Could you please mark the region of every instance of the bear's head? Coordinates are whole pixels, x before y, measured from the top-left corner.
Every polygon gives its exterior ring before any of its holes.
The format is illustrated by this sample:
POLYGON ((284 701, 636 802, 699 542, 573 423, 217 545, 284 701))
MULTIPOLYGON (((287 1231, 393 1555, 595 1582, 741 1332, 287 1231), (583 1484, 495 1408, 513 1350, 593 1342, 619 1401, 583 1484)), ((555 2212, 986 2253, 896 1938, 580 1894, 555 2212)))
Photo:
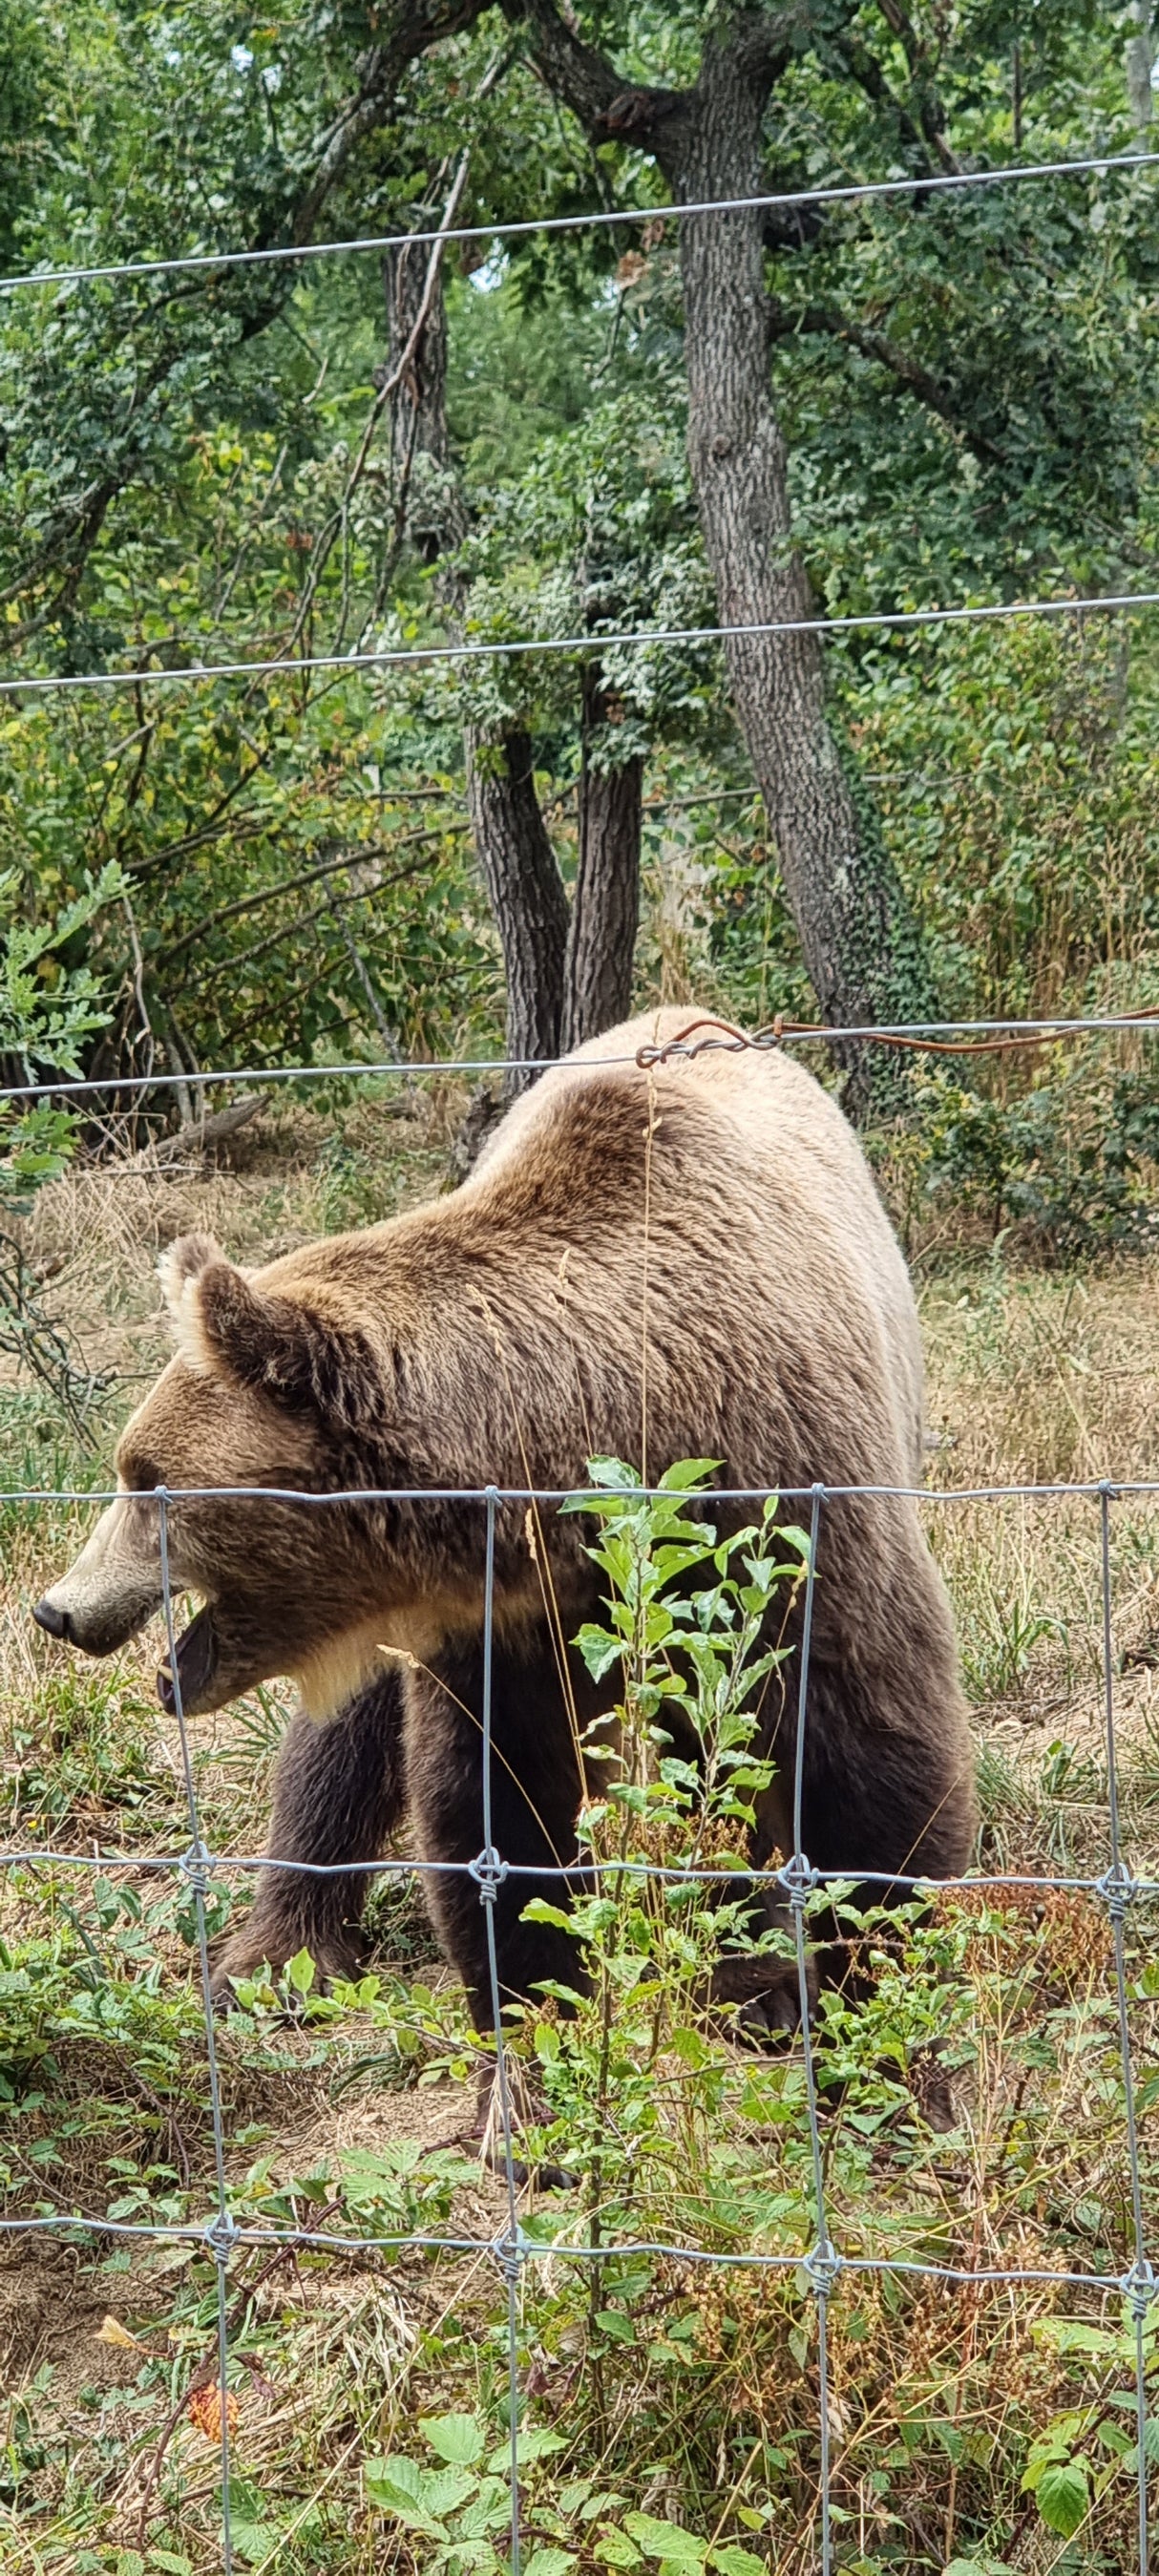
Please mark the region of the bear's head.
MULTIPOLYGON (((233 1267, 210 1237, 179 1238, 159 1264, 177 1351, 122 1433, 116 1458, 118 1492, 72 1567, 38 1604, 33 1615, 48 1633, 98 1657, 122 1647, 164 1604, 162 1545, 166 1548, 170 1593, 197 1593, 204 1604, 180 1637, 176 1656, 184 1709, 205 1713, 277 1674, 300 1678, 308 1704, 333 1703, 341 1681, 321 1683, 322 1668, 357 1656, 358 1627, 382 1633, 381 1588, 368 1581, 366 1515, 275 1499, 278 1493, 338 1491, 365 1478, 349 1472, 377 1418, 381 1388, 368 1345, 323 1277, 266 1280, 233 1267), (157 1488, 167 1495, 163 1537, 157 1488), (340 1540, 321 1523, 342 1521, 340 1540)), ((173 1674, 167 1661, 157 1677, 162 1705, 174 1704, 173 1674)), ((374 1654, 365 1635, 359 1652, 363 1672, 374 1654)))

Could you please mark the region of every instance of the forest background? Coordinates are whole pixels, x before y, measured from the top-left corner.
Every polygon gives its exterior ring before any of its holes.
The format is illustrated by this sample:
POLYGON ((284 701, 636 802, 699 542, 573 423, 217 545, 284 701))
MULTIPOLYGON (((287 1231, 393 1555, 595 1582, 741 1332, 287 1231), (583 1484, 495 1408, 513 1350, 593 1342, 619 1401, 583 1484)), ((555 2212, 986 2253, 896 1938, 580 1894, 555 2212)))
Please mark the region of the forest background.
MULTIPOLYGON (((1078 1, 806 1, 787 9, 474 7, 461 0, 247 9, 7 2, 0 17, 0 267, 10 273, 465 226, 913 176, 912 193, 731 216, 30 287, 0 297, 0 583, 10 672, 29 678, 131 669, 132 686, 7 697, 0 816, 8 1077, 496 1052, 539 1055, 611 1021, 635 997, 705 998, 752 1024, 778 1011, 843 1019, 1120 1009, 1156 1001, 1157 617, 1099 617, 683 646, 647 642, 649 629, 1148 589, 1155 579, 1155 176, 1111 170, 939 194, 921 180, 995 163, 1112 155, 1147 143, 1151 50, 1143 20, 1078 1), (311 657, 529 636, 587 638, 575 654, 343 671, 311 657), (259 661, 256 676, 184 685, 173 674, 199 660, 259 661)), ((943 1190, 1067 1245, 1136 1232, 1159 1092, 1144 1048, 1134 1068, 1041 1054, 975 1082, 927 1075, 904 1168, 909 1202, 943 1190)), ((59 1114, 8 1115, 8 1190, 26 1188, 70 1143, 59 1114)), ((203 1104, 181 1085, 136 1100, 144 1121, 192 1121, 203 1104)))
MULTIPOLYGON (((26 283, 0 294, 0 1129, 0 1483, 71 1490, 105 1473, 112 1427, 160 1360, 153 1255, 175 1232, 213 1228, 243 1261, 384 1213, 462 1167, 505 1087, 333 1072, 334 1066, 548 1055, 640 1003, 693 1000, 745 1021, 1090 1013, 1159 1007, 1159 610, 1109 617, 1083 602, 1156 589, 1157 171, 1110 166, 1154 141, 1147 0, 803 0, 772 7, 392 0, 385 6, 0 0, 0 275, 259 251, 259 263, 26 283), (1066 599, 1062 617, 821 634, 807 620, 1066 599), (214 1070, 306 1066, 225 1158, 198 1149, 240 1094, 214 1070), (989 188, 931 187, 987 167, 1065 160, 1098 167, 989 188), (20 1087, 75 1073, 107 1085, 81 1117, 20 1087), (661 206, 757 193, 799 202, 676 221, 661 206), (661 631, 788 623, 799 631, 676 646, 661 631), (486 229, 588 214, 613 221, 496 241, 486 229), (532 637, 575 647, 492 658, 474 649, 532 637), (469 643, 470 660, 361 661, 469 643), (816 192, 884 181, 897 193, 825 202, 816 192), (313 257, 318 245, 370 235, 385 248, 313 257)), ((1111 1841, 1104 1687, 1113 1682, 1125 1851, 1152 1887, 1159 1876, 1159 1583, 1152 1264, 1117 1258, 1154 1240, 1159 1054, 1145 1032, 967 1060, 815 1055, 863 1123, 920 1279, 937 1475, 958 1488, 1143 1479, 1111 1514, 1112 1675, 1091 1495, 948 1506, 930 1525, 953 1597, 978 1744, 983 1866, 1033 1883, 948 1903, 888 1969, 865 2016, 827 2012, 826 2192, 837 2243, 915 2267, 846 2275, 829 2308, 827 2405, 813 2291, 794 2271, 746 2272, 752 2246, 809 2247, 818 2220, 799 2059, 758 2061, 688 2027, 684 1966, 655 1988, 629 1882, 604 1951, 624 2007, 564 2051, 549 2013, 535 2029, 563 2135, 592 2139, 580 2216, 528 2220, 698 2247, 735 2262, 524 2266, 519 2352, 526 2576, 654 2565, 740 2576, 816 2566, 825 2422, 837 2563, 860 2576, 1115 2576, 1137 2564, 1139 2382, 1154 2497, 1159 2309, 1139 2339, 1116 2291, 1135 2255, 1114 1956, 1101 1894, 1111 1841), (954 2138, 925 2129, 905 2075, 934 2037, 951 2052, 963 2121, 954 2138)), ((43 2576, 210 2576, 228 2510, 240 2565, 498 2574, 509 2512, 507 2289, 450 2256, 408 2269, 384 2241, 422 2224, 493 2242, 502 2198, 445 2146, 473 2096, 472 2043, 405 1878, 375 1891, 368 1977, 323 1996, 304 1952, 278 1989, 255 1982, 217 2032, 233 2206, 261 2225, 343 2224, 382 2254, 235 2263, 227 2403, 233 2475, 220 2484, 216 2278, 199 2228, 216 2186, 192 1911, 153 1863, 188 1836, 181 1771, 159 1722, 149 1647, 84 1668, 37 1642, 26 1610, 77 1545, 81 1512, 8 1501, 0 1671, 8 1835, 34 1859, 0 1873, 0 2211, 45 2227, 0 2266, 0 2535, 43 2576), (55 2243, 52 2221, 77 2210, 193 2230, 184 2247, 55 2243), (143 1870, 78 1884, 47 1850, 141 1852, 143 1870)), ((200 1812, 211 1849, 260 1850, 287 1693, 242 1703, 195 1746, 200 1812)), ((1155 2207, 1159 1994, 1153 1898, 1127 1930, 1143 2206, 1155 2207)), ((249 1892, 216 1870, 212 1921, 249 1892)))

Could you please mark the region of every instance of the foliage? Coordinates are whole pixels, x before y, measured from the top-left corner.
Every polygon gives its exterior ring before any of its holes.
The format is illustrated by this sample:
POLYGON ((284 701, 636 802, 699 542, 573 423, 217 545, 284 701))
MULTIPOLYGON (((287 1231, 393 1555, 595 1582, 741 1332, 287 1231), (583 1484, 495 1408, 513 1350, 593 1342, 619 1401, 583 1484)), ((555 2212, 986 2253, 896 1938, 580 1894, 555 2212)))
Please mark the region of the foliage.
POLYGON ((965 1085, 937 1069, 923 1077, 914 1095, 921 1126, 906 1146, 904 1158, 911 1227, 915 1219, 917 1194, 952 1208, 958 1218, 978 1215, 996 1236, 1013 1227, 1025 1243, 1056 1261, 1109 1250, 1144 1250, 1155 1240, 1155 1170, 1159 1155, 1159 1080, 1150 1050, 1138 1070, 1105 1072, 1089 1049, 1062 1065, 1045 1061, 1027 1086, 1006 1098, 965 1085))
MULTIPOLYGON (((509 2032, 509 2056, 534 2100, 526 2150, 566 2161, 577 2188, 520 2198, 519 2445, 525 2556, 542 2576, 653 2568, 748 2576, 771 2562, 798 2576, 815 2560, 819 2401, 815 2299, 800 2264, 817 2226, 800 2054, 739 2047, 704 2003, 705 1972, 755 1936, 677 1878, 662 1903, 639 1865, 736 1864, 765 1774, 754 1756, 750 1712, 780 1670, 758 1671, 802 1577, 803 1545, 774 1518, 750 1531, 715 1529, 693 1465, 648 1500, 627 1470, 605 1463, 590 1525, 608 1606, 585 1640, 629 1720, 617 1759, 596 1764, 585 1826, 593 1853, 628 1865, 605 1882, 606 1914, 581 1917, 595 1988, 572 2015, 548 1996, 509 2032), (735 2258, 719 2268, 682 2258, 682 2245, 735 2258)), ((1132 2260, 1117 2025, 1106 1914, 1095 1897, 1034 1889, 963 1890, 929 1915, 849 1919, 875 1966, 867 2002, 828 1996, 815 2021, 829 2225, 848 2254, 983 2269, 963 2286, 910 2271, 844 2273, 828 2304, 830 2431, 837 2564, 860 2576, 907 2576, 924 2562, 990 2575, 1024 2562, 1086 2480, 1077 2544, 1094 2564, 1131 2565, 1134 2336, 1115 2293, 1074 2290, 1074 2274, 1119 2279, 1132 2260), (968 2116, 935 2137, 920 2115, 922 2069, 936 2040, 968 2116), (986 2277, 992 2261, 1028 2271, 1016 2293, 986 2277)), ((505 2195, 453 2141, 481 2061, 457 1993, 394 1951, 324 1994, 306 1952, 278 1979, 252 1978, 216 2028, 233 2210, 246 2226, 346 2234, 365 2250, 280 2261, 276 2240, 236 2250, 229 2267, 233 2510, 241 2565, 280 2557, 295 2576, 366 2576, 386 2553, 459 2576, 503 2567, 510 2510, 506 2286, 495 2264, 453 2249, 506 2228, 505 2195), (410 2254, 394 2240, 411 2229, 448 2246, 410 2254)), ((2 2211, 190 2226, 191 2238, 149 2250, 92 2234, 51 2275, 45 2354, 11 2403, 0 2470, 0 2515, 17 2512, 50 2576, 137 2555, 146 2576, 211 2562, 219 2530, 215 2268, 199 2234, 214 2193, 204 2043, 187 1889, 152 1870, 67 1871, 47 1861, 3 1876, 1 2180, 2 2211), (122 2503, 130 2468, 137 2496, 157 2470, 144 2534, 122 2503)), ((90 1669, 53 1662, 32 1705, 10 1695, 12 1826, 29 1845, 178 1853, 184 1846, 183 1792, 131 1664, 90 1669)), ((1002 1830, 1026 1835, 1004 1867, 1040 1874, 1063 1816, 1084 1876, 1103 1865, 1105 1788, 1077 1747, 1059 1742, 1025 1821, 1008 1798, 1002 1830)), ((1140 1900, 1126 1931, 1146 2196, 1155 2195, 1156 2007, 1152 1912, 1140 1900)), ((194 1750, 204 1829, 212 1848, 258 1846, 263 1785, 216 1740, 194 1750)), ((1153 1875, 1154 1786, 1124 1745, 1121 1796, 1130 1849, 1153 1875)))
MULTIPOLYGON (((15 871, 0 874, 0 1055, 19 1082, 30 1084, 47 1072, 75 1078, 82 1073, 81 1043, 105 1025, 107 1012, 99 983, 87 964, 70 965, 62 955, 102 910, 124 892, 120 870, 112 862, 51 920, 30 920, 21 913, 15 871)), ((0 1203, 21 1214, 32 1191, 62 1168, 72 1148, 76 1116, 51 1102, 23 1107, 10 1097, 0 1102, 0 1203)))
MULTIPOLYGON (((68 945, 101 976, 113 1023, 81 1046, 105 1070, 486 1049, 498 1031, 497 953, 464 834, 461 714, 528 723, 554 845, 570 871, 581 722, 579 671, 560 660, 476 668, 470 683, 295 671, 303 651, 446 636, 448 587, 398 534, 399 468, 376 388, 386 329, 377 263, 353 260, 61 285, 7 298, 0 322, 0 573, 12 650, 27 674, 129 665, 148 675, 131 694, 19 702, 6 716, 0 859, 39 918, 64 911, 109 861, 124 868, 131 908, 107 905, 68 945), (255 684, 181 685, 186 660, 272 657, 255 684)), ((1152 543, 1154 259, 1147 176, 1105 175, 934 197, 915 184, 931 166, 1111 153, 1131 139, 1117 29, 1104 16, 1042 2, 1023 23, 1006 10, 811 10, 770 106, 764 141, 771 181, 786 187, 913 172, 913 197, 839 207, 770 238, 776 373, 803 552, 821 604, 835 612, 1048 589, 1146 586, 1152 543)), ((2 103, 8 258, 29 266, 175 254, 437 220, 456 154, 466 143, 465 220, 645 202, 664 182, 630 143, 590 145, 529 68, 526 34, 487 17, 418 53, 330 149, 370 63, 368 13, 297 1, 260 23, 221 8, 91 1, 5 17, 2 103)), ((889 643, 854 639, 833 657, 843 713, 954 1010, 1048 1008, 1146 987, 1154 932, 1154 640, 1143 617, 1124 628, 945 630, 889 643)), ((470 522, 457 574, 474 637, 703 622, 708 593, 684 464, 678 236, 661 225, 525 240, 487 258, 471 244, 447 258, 451 447, 470 522)), ((809 1008, 799 951, 759 816, 729 801, 744 778, 716 654, 647 647, 610 657, 613 719, 583 753, 598 766, 642 750, 654 799, 677 786, 705 799, 690 891, 671 834, 653 833, 641 991, 704 993, 743 1015, 809 1008)), ((693 8, 580 11, 576 22, 632 82, 693 82, 707 15, 693 8)))

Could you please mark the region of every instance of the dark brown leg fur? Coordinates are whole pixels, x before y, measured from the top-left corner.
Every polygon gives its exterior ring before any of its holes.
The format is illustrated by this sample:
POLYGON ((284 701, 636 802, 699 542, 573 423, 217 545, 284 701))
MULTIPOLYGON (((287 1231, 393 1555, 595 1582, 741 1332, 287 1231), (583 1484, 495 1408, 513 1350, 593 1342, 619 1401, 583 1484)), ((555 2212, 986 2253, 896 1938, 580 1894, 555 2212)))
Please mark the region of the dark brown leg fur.
MULTIPOLYGON (((556 1661, 546 1632, 511 1645, 495 1643, 492 1687, 492 1840, 510 1871, 495 1895, 494 1916, 501 2002, 526 2000, 544 1978, 576 1986, 582 1974, 578 1949, 570 1936, 551 1926, 521 1923, 522 1910, 537 1892, 562 1907, 584 1881, 576 1870, 568 1882, 523 1877, 515 1865, 569 1868, 576 1855, 575 1821, 579 1800, 579 1771, 556 1661)), ((473 1642, 440 1653, 428 1673, 407 1675, 407 1767, 409 1802, 419 1851, 424 1858, 459 1863, 475 1861, 483 1847, 482 1754, 482 1649, 473 1642)), ((425 1879, 426 1896, 442 1945, 465 1985, 475 2028, 490 2032, 495 2018, 488 1959, 485 1911, 476 1881, 462 1871, 425 1879)), ((601 1706, 577 1656, 569 1661, 581 1729, 601 1706)))
POLYGON ((326 1725, 300 1715, 290 1724, 277 1764, 267 1850, 273 1860, 346 1865, 333 1876, 317 1877, 288 1868, 266 1868, 259 1874, 254 1906, 216 1953, 213 1975, 214 1994, 226 2000, 232 1978, 252 1975, 266 1961, 276 1972, 303 1947, 310 1951, 321 1979, 350 1976, 357 1971, 359 1927, 372 1873, 350 1866, 380 1859, 405 1807, 402 1752, 403 1706, 401 1685, 393 1673, 383 1672, 326 1725))

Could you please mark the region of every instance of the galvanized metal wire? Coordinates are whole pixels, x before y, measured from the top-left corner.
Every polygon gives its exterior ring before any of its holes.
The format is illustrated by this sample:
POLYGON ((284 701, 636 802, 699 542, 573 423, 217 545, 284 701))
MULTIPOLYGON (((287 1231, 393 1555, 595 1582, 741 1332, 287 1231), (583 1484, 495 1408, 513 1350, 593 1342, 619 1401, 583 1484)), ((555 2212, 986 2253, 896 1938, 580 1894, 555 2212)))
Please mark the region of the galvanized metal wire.
MULTIPOLYGON (((481 1849, 468 1863, 403 1859, 325 1865, 283 1860, 273 1854, 213 1854, 202 1833, 192 1752, 182 1699, 169 1548, 174 1489, 156 1489, 164 1619, 191 1841, 184 1853, 73 1853, 31 1843, 0 1853, 0 1870, 143 1870, 183 1877, 192 1894, 205 2036, 207 2101, 214 2145, 214 2206, 202 2223, 113 2221, 96 2212, 29 2213, 0 2218, 0 2240, 82 2236, 119 2243, 200 2243, 212 2252, 217 2278, 217 2370, 222 2488, 222 2569, 232 2572, 228 2271, 235 2253, 293 2247, 342 2256, 391 2252, 492 2257, 506 2292, 511 2576, 520 2576, 523 2542, 520 2488, 520 2301, 525 2268, 560 2251, 521 2228, 513 2071, 507 2045, 495 1921, 498 1891, 511 1877, 535 1884, 568 1878, 567 1869, 524 1863, 495 1847, 492 1805, 496 1515, 504 1501, 559 1501, 563 1494, 491 1487, 456 1490, 456 1498, 482 1512, 484 1562, 481 1849), (484 1915, 493 2041, 492 2114, 507 2221, 499 2235, 486 2239, 446 2230, 363 2235, 328 2228, 247 2223, 233 2214, 228 2180, 226 2131, 216 2053, 206 1909, 213 1874, 270 1868, 317 1877, 376 1873, 466 1875, 476 1883, 484 1915)), ((898 1488, 813 1486, 777 1496, 809 1504, 809 1535, 798 1677, 793 1776, 793 1852, 777 1869, 745 1872, 746 1881, 773 1886, 790 1910, 796 1963, 814 2237, 809 2252, 750 2249, 727 2252, 651 2237, 565 2244, 567 2261, 585 2264, 643 2256, 690 2267, 797 2275, 815 2306, 817 2324, 818 2478, 814 2560, 820 2576, 832 2576, 834 2552, 829 2313, 844 2277, 930 2278, 958 2288, 1047 2286, 1122 2297, 1133 2333, 1139 2576, 1151 2576, 1146 2326, 1159 2280, 1149 2252, 1135 2092, 1126 1932, 1130 1909, 1159 1896, 1159 1881, 1134 1876, 1124 1855, 1115 1716, 1112 1561, 1113 1506, 1126 1493, 1159 1493, 1156 1482, 1099 1482, 921 1491, 923 1503, 1031 1498, 1095 1503, 1098 1513, 1103 1694, 1108 1794, 1108 1863, 1101 1875, 981 1872, 945 1879, 857 1871, 857 1883, 932 1894, 962 1888, 1081 1892, 1105 1903, 1111 1932, 1133 2258, 1125 2273, 1065 2271, 1028 2264, 970 2266, 840 2250, 830 2231, 819 2103, 807 1922, 811 1901, 826 1885, 848 1883, 853 1873, 816 1867, 803 1846, 804 1783, 815 1584, 827 1504, 855 1493, 871 1501, 893 1497, 898 1488)), ((629 1860, 584 1861, 585 1877, 631 1873, 676 1883, 727 1882, 736 1872, 629 1860)), ((92 1502, 84 1491, 19 1490, 0 1499, 35 1504, 92 1502)), ((261 1493, 264 1500, 285 1499, 325 1508, 352 1496, 261 1493)), ((255 1499, 259 1489, 205 1489, 255 1499)), ((729 1490, 729 1499, 764 1500, 764 1494, 729 1490)))
MULTIPOLYGON (((748 1035, 722 1020, 694 1022, 694 1029, 716 1028, 718 1035, 677 1038, 659 1049, 601 1056, 601 1066, 624 1068, 693 1056, 713 1049, 770 1051, 780 1047, 820 1045, 840 1049, 873 1043, 949 1053, 999 1051, 1012 1041, 1019 1045, 1054 1044, 1092 1035, 1145 1036, 1159 1031, 1159 1007, 1049 1019, 978 1019, 847 1026, 782 1022, 748 1035)), ((333 1081, 451 1077, 498 1079, 514 1073, 541 1074, 569 1062, 565 1056, 359 1059, 286 1065, 222 1067, 177 1074, 159 1069, 143 1075, 128 1071, 93 1077, 74 1077, 44 1072, 20 1084, 0 1084, 0 1101, 134 1099, 182 1086, 203 1093, 211 1088, 333 1081)), ((189 1138, 190 1150, 199 1148, 196 1128, 189 1138)))
POLYGON ((706 644, 812 633, 820 635, 915 632, 944 625, 1002 623, 1020 619, 1136 613, 1159 606, 1159 590, 1139 590, 1079 596, 1073 594, 1002 602, 959 603, 908 610, 809 615, 753 621, 705 623, 694 626, 592 630, 562 635, 382 646, 340 653, 268 654, 262 658, 172 663, 71 673, 0 673, 0 696, 35 697, 200 684, 239 679, 272 679, 283 673, 297 679, 305 672, 377 672, 577 654, 589 660, 594 653, 637 648, 694 648, 706 644))
POLYGON ((293 267, 324 258, 396 251, 402 246, 501 243, 529 238, 748 212, 770 212, 907 197, 926 197, 1058 177, 1103 176, 1152 169, 1159 160, 1159 153, 1134 152, 914 175, 731 197, 594 210, 464 226, 448 226, 263 247, 203 251, 150 259, 38 269, 0 277, 0 297, 31 288, 56 289, 66 285, 154 278, 162 275, 274 266, 293 267))

